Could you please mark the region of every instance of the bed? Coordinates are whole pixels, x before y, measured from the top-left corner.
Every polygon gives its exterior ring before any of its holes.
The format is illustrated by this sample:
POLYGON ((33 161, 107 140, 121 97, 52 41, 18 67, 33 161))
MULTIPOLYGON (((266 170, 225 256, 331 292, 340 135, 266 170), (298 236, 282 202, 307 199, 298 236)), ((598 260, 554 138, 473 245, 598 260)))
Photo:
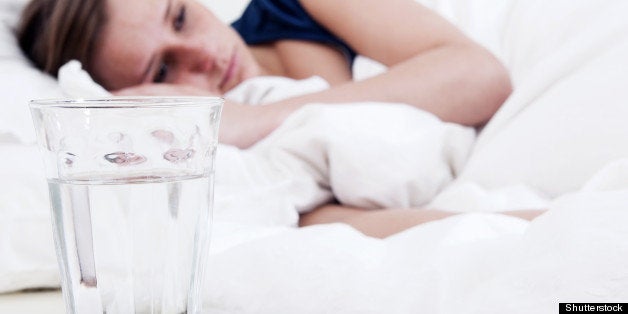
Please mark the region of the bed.
MULTIPOLYGON (((205 298, 211 313, 556 313, 560 302, 628 302, 628 152, 628 17, 628 2, 621 0, 423 0, 496 54, 509 67, 516 90, 481 132, 438 121, 432 116, 401 104, 364 103, 330 107, 313 103, 293 115, 280 128, 261 143, 245 151, 221 145, 217 160, 215 219, 205 298), (295 228, 299 214, 335 196, 348 204, 367 207, 427 207, 458 211, 464 214, 415 227, 385 239, 370 238, 342 223, 295 228), (499 215, 497 211, 548 207, 549 211, 532 222, 499 215), (343 128, 355 110, 362 112, 349 128, 343 128)), ((23 289, 58 288, 59 284, 53 249, 47 195, 26 103, 27 99, 103 92, 96 89, 77 64, 69 64, 58 82, 32 69, 19 53, 6 27, 14 22, 23 0, 2 0, 2 40, 0 55, 0 85, 4 92, 0 115, 0 186, 0 313, 30 307, 28 312, 55 313, 63 310, 59 291, 27 292, 23 289)), ((326 83, 317 77, 301 81, 265 77, 246 82, 227 96, 254 104, 289 96, 289 91, 326 89, 326 83)), ((245 2, 206 1, 227 21, 235 17, 245 2)), ((360 60, 357 79, 382 71, 380 66, 368 60, 360 60)))

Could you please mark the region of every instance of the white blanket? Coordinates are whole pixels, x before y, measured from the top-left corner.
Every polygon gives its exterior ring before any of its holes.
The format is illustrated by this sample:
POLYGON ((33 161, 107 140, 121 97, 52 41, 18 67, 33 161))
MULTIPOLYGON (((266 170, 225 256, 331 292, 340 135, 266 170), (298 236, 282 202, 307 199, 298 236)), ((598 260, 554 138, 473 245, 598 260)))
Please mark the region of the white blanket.
MULTIPOLYGON (((369 208, 418 207, 426 204, 446 185, 451 182, 464 165, 475 138, 473 129, 441 121, 433 115, 404 104, 380 103, 351 103, 347 104, 310 104, 294 113, 273 133, 249 149, 243 151, 226 145, 219 146, 216 177, 216 189, 219 196, 229 196, 230 204, 216 204, 218 215, 223 213, 240 221, 261 213, 265 216, 281 207, 289 213, 308 211, 335 198, 345 205, 369 208), (268 211, 258 209, 268 203, 268 211)), ((326 89, 330 86, 319 77, 298 81, 277 77, 261 77, 248 80, 227 94, 226 99, 252 105, 260 105, 297 95, 326 89)), ((73 98, 107 94, 104 90, 93 84, 74 60, 60 70, 60 84, 73 98)))
MULTIPOLYGON (((628 18, 628 2, 621 0, 522 0, 509 5, 508 20, 498 36, 490 36, 494 48, 512 71, 517 90, 478 137, 476 144, 471 130, 439 122, 433 116, 398 104, 356 104, 334 107, 316 104, 299 111, 265 141, 245 152, 221 145, 218 156, 216 184, 216 219, 206 291, 208 306, 217 313, 555 313, 558 302, 626 302, 628 298, 628 230, 625 226, 628 216, 628 132, 628 91, 624 86, 628 78, 628 18), (419 205, 472 212, 413 228, 384 240, 368 238, 341 223, 296 229, 297 214, 331 198, 332 192, 347 203, 373 207, 419 205), (488 211, 548 207, 550 211, 531 223, 488 211)), ((11 218, 0 221, 0 291, 58 285, 45 193, 27 180, 2 181, 2 186, 13 186, 13 191, 29 191, 30 204, 7 211, 11 218), (26 238, 22 230, 31 230, 26 238)), ((258 103, 261 95, 281 97, 293 83, 302 88, 325 88, 318 79, 301 82, 264 78, 245 85, 228 97, 240 96, 258 103)), ((36 155, 34 148, 6 144, 2 151, 19 161, 22 154, 36 155)), ((36 176, 38 164, 33 160, 28 167, 4 167, 4 173, 36 176)), ((2 193, 3 207, 14 199, 2 193)))

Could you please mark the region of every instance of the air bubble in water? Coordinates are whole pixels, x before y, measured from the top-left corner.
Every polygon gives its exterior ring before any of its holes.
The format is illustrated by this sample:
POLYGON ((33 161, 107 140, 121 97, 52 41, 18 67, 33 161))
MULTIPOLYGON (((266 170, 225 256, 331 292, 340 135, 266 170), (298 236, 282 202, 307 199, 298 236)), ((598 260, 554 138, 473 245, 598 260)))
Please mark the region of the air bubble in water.
POLYGON ((118 143, 122 142, 125 138, 125 136, 123 133, 119 132, 112 132, 107 135, 108 138, 111 142, 118 143))
POLYGON ((63 160, 66 167, 72 167, 72 166, 74 162, 74 158, 75 160, 76 155, 70 152, 66 152, 65 151, 63 160))
POLYGON ((133 153, 121 152, 110 153, 105 155, 104 158, 109 162, 123 166, 129 165, 133 165, 142 163, 146 161, 145 157, 141 155, 133 153))
POLYGON ((151 131, 151 135, 159 140, 159 141, 170 144, 174 142, 174 134, 171 132, 166 130, 160 129, 152 132, 151 131))
POLYGON ((195 151, 193 149, 187 148, 189 149, 171 149, 167 151, 163 154, 163 158, 171 162, 179 162, 184 161, 194 156, 195 151))

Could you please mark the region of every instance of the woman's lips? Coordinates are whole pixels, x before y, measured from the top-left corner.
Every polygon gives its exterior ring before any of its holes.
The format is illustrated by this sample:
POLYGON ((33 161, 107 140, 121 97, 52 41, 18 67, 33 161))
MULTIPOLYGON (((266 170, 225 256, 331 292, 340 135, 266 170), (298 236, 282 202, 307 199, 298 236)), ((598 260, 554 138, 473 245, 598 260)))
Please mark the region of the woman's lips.
POLYGON ((222 80, 219 85, 219 88, 222 90, 229 86, 230 81, 234 78, 236 71, 238 67, 238 60, 236 52, 234 51, 230 59, 229 63, 225 72, 222 80))

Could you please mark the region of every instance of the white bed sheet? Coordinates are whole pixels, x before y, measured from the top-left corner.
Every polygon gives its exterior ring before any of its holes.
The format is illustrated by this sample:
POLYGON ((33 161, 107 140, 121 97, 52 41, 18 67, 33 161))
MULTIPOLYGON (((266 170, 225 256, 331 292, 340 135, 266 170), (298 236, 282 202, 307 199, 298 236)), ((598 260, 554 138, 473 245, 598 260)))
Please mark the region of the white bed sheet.
MULTIPOLYGON (((213 313, 412 313, 420 310, 429 313, 555 313, 558 302, 622 302, 628 298, 628 270, 625 266, 628 248, 625 242, 628 232, 624 225, 628 215, 625 209, 628 191, 618 192, 589 192, 563 197, 551 205, 552 210, 531 224, 522 220, 489 214, 468 214, 424 225, 383 240, 368 238, 341 224, 300 229, 218 224, 205 293, 206 305, 213 313)), ((15 308, 28 309, 27 313, 60 313, 62 306, 60 293, 48 292, 43 294, 11 295, 0 297, 0 308, 15 308)))
POLYGON ((0 313, 11 313, 20 314, 35 313, 58 314, 66 314, 61 293, 58 289, 52 291, 37 291, 6 294, 0 294, 0 313))

